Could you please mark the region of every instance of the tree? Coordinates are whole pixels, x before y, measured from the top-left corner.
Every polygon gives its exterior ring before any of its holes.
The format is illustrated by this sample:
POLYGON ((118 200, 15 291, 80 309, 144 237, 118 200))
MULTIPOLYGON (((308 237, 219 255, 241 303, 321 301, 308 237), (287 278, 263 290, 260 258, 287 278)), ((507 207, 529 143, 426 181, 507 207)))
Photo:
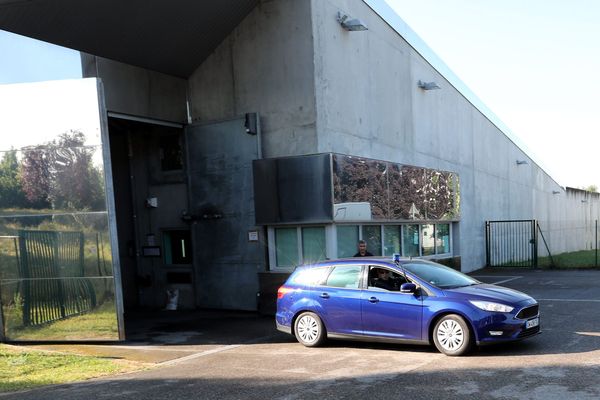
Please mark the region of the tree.
POLYGON ((22 189, 19 177, 19 165, 16 155, 16 151, 12 150, 4 153, 0 162, 0 208, 18 208, 27 207, 28 205, 27 199, 22 189))
POLYGON ((54 209, 77 210, 99 210, 104 208, 104 191, 102 183, 102 172, 93 165, 93 158, 96 148, 85 145, 85 135, 79 131, 70 131, 62 134, 56 139, 43 145, 29 147, 25 149, 21 167, 21 178, 23 190, 28 200, 33 203, 37 208, 50 207, 54 209))

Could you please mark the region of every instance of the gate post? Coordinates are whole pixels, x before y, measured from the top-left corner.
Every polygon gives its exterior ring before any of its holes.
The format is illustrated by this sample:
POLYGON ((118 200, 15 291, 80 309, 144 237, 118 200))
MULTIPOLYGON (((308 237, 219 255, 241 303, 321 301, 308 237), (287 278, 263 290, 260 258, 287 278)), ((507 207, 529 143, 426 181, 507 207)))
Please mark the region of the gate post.
POLYGON ((491 262, 490 257, 491 259, 490 242, 490 222, 486 220, 485 224, 486 244, 486 267, 490 267, 491 262))
POLYGON ((533 268, 537 268, 538 266, 538 225, 537 220, 532 220, 532 246, 533 244, 532 253, 532 258, 533 268))

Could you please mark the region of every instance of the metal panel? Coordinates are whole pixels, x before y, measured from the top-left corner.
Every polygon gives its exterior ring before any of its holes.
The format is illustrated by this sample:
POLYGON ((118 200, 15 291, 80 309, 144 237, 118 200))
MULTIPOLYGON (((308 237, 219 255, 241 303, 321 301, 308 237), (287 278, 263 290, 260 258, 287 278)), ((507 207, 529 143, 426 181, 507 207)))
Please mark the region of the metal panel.
POLYGON ((331 222, 333 218, 332 199, 332 183, 329 153, 308 156, 259 160, 253 162, 255 196, 256 224, 300 223, 323 222, 331 222))
POLYGON ((258 157, 258 135, 246 134, 245 120, 240 118, 206 125, 191 125, 186 128, 186 143, 190 206, 188 218, 192 223, 193 256, 196 274, 196 301, 198 306, 216 308, 255 310, 257 306, 258 280, 257 272, 264 269, 265 256, 263 231, 259 231, 259 243, 248 239, 248 230, 257 230, 254 223, 252 161, 258 157))

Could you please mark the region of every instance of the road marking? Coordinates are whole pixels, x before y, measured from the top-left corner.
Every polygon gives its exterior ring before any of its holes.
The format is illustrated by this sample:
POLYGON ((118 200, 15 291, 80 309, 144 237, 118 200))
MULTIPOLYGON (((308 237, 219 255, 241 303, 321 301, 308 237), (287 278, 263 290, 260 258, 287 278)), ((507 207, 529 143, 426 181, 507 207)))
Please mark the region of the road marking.
POLYGON ((522 276, 509 276, 489 275, 474 275, 473 278, 510 278, 490 283, 493 284, 499 284, 509 282, 518 279, 522 278, 522 276))

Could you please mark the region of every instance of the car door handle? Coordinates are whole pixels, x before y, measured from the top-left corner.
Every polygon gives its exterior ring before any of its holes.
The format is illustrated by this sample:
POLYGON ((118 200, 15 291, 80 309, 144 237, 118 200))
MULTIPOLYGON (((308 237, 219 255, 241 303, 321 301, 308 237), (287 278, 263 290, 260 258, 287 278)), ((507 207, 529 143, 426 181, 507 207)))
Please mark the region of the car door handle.
POLYGON ((375 297, 370 297, 368 301, 372 303, 376 303, 379 302, 379 299, 375 297))
POLYGON ((326 299, 330 298, 330 295, 327 293, 323 293, 319 296, 322 298, 326 299))

